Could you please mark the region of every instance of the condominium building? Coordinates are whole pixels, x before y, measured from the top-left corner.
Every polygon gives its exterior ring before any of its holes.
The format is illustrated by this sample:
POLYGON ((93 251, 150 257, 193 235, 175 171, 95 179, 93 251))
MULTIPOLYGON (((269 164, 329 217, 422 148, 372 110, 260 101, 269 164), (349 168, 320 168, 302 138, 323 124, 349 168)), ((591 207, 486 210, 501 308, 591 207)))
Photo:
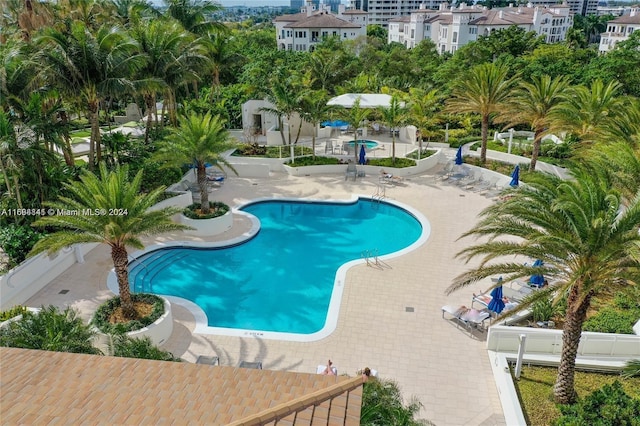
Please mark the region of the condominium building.
POLYGON ((601 34, 599 49, 600 53, 605 53, 613 49, 618 42, 627 40, 634 31, 640 31, 640 7, 631 8, 629 13, 609 21, 607 25, 607 31, 601 34))
POLYGON ((354 40, 362 36, 366 36, 366 28, 368 21, 367 13, 360 10, 345 10, 344 6, 340 5, 338 14, 331 13, 330 4, 321 4, 320 11, 316 9, 310 1, 301 9, 301 13, 278 16, 273 21, 276 27, 276 37, 279 50, 313 51, 316 45, 321 42, 324 37, 337 36, 342 40, 354 40))
MULTIPOLYGON (((340 0, 323 0, 322 4, 329 7, 332 12, 336 13, 339 11, 339 7, 343 2, 340 0)), ((307 4, 307 0, 290 0, 290 8, 298 10, 302 8, 307 4)), ((321 4, 321 0, 311 0, 312 5, 318 10, 322 9, 321 4)))
POLYGON ((573 25, 573 17, 567 6, 561 5, 550 7, 512 7, 492 9, 487 9, 477 6, 470 6, 462 2, 458 8, 447 8, 442 4, 438 10, 422 9, 415 11, 408 17, 400 17, 389 22, 388 41, 402 43, 408 48, 412 48, 425 39, 430 39, 435 43, 440 53, 453 53, 459 48, 470 42, 477 40, 479 36, 488 35, 493 31, 506 28, 515 25, 527 31, 534 31, 540 35, 544 35, 548 43, 564 41, 567 30, 573 25))
POLYGON ((436 8, 441 4, 447 4, 446 0, 350 0, 350 7, 354 9, 360 9, 369 13, 369 23, 387 26, 388 22, 392 19, 407 15, 416 10, 423 8, 436 8))
MULTIPOLYGON (((563 0, 561 4, 568 6, 571 12, 575 15, 579 14, 584 16, 593 14, 597 14, 598 4, 598 0, 563 0)), ((543 6, 554 7, 558 5, 561 1, 547 0, 528 0, 526 5, 537 6, 543 6)))

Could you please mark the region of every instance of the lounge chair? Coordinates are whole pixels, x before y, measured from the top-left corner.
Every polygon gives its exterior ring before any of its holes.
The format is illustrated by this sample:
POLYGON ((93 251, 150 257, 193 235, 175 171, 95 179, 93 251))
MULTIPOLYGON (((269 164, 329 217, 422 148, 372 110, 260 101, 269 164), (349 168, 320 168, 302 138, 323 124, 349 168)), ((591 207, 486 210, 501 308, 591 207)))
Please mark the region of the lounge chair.
POLYGON ((450 175, 451 175, 453 168, 453 163, 447 163, 444 167, 444 168, 434 174, 434 180, 447 180, 450 175))
MULTIPOLYGON (((324 374, 326 370, 326 365, 318 365, 317 368, 317 374, 324 374)), ((332 366, 331 369, 333 373, 333 375, 337 375, 338 374, 337 369, 335 366, 332 366)))
POLYGON ((477 310, 472 308, 470 309, 464 306, 458 306, 446 305, 442 307, 442 315, 445 319, 445 313, 449 314, 456 320, 467 328, 472 336, 472 334, 474 329, 484 331, 484 321, 490 318, 490 313, 485 310, 477 310))
POLYGON ((347 168, 345 174, 345 180, 346 180, 351 176, 352 176, 354 181, 356 180, 357 176, 357 168, 355 163, 349 163, 347 166, 347 168))

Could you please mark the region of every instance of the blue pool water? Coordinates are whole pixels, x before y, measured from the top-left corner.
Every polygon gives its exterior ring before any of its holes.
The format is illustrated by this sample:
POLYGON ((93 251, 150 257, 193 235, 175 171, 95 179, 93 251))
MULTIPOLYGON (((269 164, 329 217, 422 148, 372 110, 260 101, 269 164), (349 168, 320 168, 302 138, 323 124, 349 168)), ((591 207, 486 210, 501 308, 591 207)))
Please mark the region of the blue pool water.
MULTIPOLYGON (((369 140, 358 140, 358 146, 362 145, 363 144, 365 145, 367 149, 372 149, 378 147, 378 142, 369 140)), ((354 145, 354 141, 352 140, 347 143, 349 147, 353 147, 354 145)))
POLYGON ((379 255, 396 252, 412 244, 421 236, 422 226, 414 216, 399 207, 382 202, 361 199, 354 203, 297 202, 269 200, 250 204, 241 209, 259 218, 261 227, 257 235, 245 243, 225 248, 195 248, 175 247, 151 251, 131 263, 130 282, 132 290, 180 297, 194 302, 206 313, 210 327, 308 334, 319 331, 325 324, 337 269, 344 263, 361 257, 363 251, 377 249, 379 255))

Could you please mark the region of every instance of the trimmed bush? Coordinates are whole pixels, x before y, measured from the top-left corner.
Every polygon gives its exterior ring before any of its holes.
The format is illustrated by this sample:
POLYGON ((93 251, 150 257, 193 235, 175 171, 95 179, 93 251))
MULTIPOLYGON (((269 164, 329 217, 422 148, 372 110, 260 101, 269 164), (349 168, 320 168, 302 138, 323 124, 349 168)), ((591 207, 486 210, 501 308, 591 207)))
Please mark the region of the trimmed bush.
POLYGON ((309 166, 318 165, 336 165, 340 164, 339 158, 332 157, 316 156, 315 158, 310 156, 296 157, 293 165, 289 159, 284 163, 293 167, 309 166))
POLYGON ((222 216, 229 211, 229 206, 224 203, 220 202, 210 202, 210 213, 206 215, 199 214, 197 211, 201 208, 201 203, 195 203, 188 206, 182 211, 183 215, 191 219, 208 219, 217 217, 222 216))
POLYGON ((133 293, 131 296, 133 303, 139 302, 153 304, 152 312, 146 317, 122 323, 111 323, 110 318, 112 314, 117 308, 121 306, 121 300, 119 296, 113 297, 98 307, 92 320, 92 324, 105 334, 122 334, 132 331, 139 330, 153 323, 164 314, 164 300, 157 295, 141 293, 133 293))
POLYGON ((395 162, 393 162, 392 158, 373 158, 369 159, 368 165, 386 167, 403 168, 415 166, 416 164, 415 160, 408 158, 400 158, 396 157, 395 162))
POLYGON ((640 400, 632 398, 625 393, 620 382, 616 381, 610 385, 604 385, 601 389, 597 390, 582 400, 572 405, 564 406, 559 406, 562 416, 553 423, 557 426, 566 426, 583 425, 587 426, 596 425, 602 426, 635 425, 640 425, 640 400))
MULTIPOLYGON (((420 159, 421 159, 427 158, 433 155, 438 151, 434 149, 424 148, 423 148, 420 154, 420 159)), ((418 158, 418 150, 416 150, 407 155, 406 157, 412 159, 417 160, 418 158)))
POLYGON ((172 353, 163 350, 154 345, 149 337, 137 338, 132 338, 126 335, 114 335, 110 347, 113 356, 121 357, 167 361, 181 362, 181 359, 174 357, 172 353))
POLYGON ((588 331, 606 333, 633 334, 633 325, 638 319, 636 311, 624 311, 618 310, 612 307, 605 307, 598 312, 598 313, 584 322, 583 329, 584 331, 588 331))
POLYGON ((12 267, 25 260, 27 255, 38 240, 42 238, 45 234, 37 232, 29 226, 24 226, 13 224, 9 224, 0 228, 0 246, 9 258, 12 267))

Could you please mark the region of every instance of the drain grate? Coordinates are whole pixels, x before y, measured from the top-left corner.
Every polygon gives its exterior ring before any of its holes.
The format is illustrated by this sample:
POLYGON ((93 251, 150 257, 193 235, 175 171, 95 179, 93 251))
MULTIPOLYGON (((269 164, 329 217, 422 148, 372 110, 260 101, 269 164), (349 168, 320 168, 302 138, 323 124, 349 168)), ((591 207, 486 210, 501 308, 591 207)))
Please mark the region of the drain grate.
POLYGON ((59 294, 66 294, 70 291, 68 289, 64 289, 60 291, 59 294))
POLYGON ((405 311, 408 312, 414 312, 414 307, 405 307, 405 311))

